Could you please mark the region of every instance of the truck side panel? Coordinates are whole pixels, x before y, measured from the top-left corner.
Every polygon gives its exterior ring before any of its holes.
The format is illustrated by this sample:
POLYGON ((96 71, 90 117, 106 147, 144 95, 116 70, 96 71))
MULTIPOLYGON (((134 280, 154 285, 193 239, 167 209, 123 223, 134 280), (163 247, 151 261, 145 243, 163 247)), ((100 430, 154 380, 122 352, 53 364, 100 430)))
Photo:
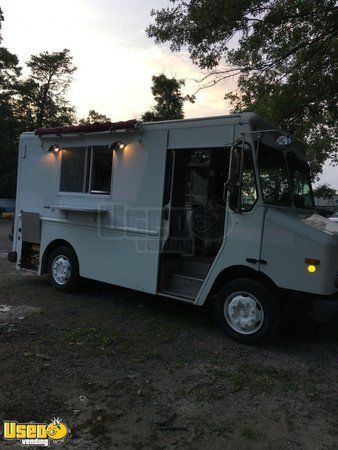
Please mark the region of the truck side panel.
MULTIPOLYGON (((147 131, 142 134, 127 134, 122 137, 127 146, 121 151, 114 151, 113 159, 112 192, 109 196, 59 192, 62 151, 56 155, 48 151, 49 146, 53 145, 55 137, 41 140, 30 134, 23 137, 21 147, 26 150, 23 158, 21 154, 21 173, 17 211, 17 218, 21 211, 39 213, 41 221, 41 234, 40 265, 45 250, 51 242, 61 239, 69 243, 76 251, 79 261, 81 275, 93 279, 152 293, 156 293, 157 274, 164 179, 167 130, 147 131), (75 210, 81 208, 104 209, 104 213, 75 210), (63 210, 65 206, 70 209, 63 210)), ((99 137, 93 136, 72 138, 68 137, 58 141, 58 145, 63 147, 101 145, 110 145, 114 138, 108 135, 99 137)), ((16 237, 14 248, 19 254, 20 242, 16 237)))

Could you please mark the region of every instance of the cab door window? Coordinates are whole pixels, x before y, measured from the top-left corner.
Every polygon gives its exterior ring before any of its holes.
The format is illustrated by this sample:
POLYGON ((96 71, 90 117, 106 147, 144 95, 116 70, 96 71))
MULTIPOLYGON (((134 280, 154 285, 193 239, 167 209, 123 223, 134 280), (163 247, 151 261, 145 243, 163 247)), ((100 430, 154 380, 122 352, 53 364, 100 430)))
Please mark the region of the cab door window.
POLYGON ((254 163, 252 153, 250 148, 246 147, 243 151, 239 148, 235 148, 233 151, 231 167, 232 189, 230 197, 230 208, 235 211, 247 212, 252 210, 258 198, 257 188, 255 174, 254 163))
POLYGON ((254 206, 258 198, 256 182, 255 175, 254 163, 252 154, 251 149, 244 149, 244 157, 242 174, 241 193, 241 203, 240 203, 242 211, 250 211, 254 206))

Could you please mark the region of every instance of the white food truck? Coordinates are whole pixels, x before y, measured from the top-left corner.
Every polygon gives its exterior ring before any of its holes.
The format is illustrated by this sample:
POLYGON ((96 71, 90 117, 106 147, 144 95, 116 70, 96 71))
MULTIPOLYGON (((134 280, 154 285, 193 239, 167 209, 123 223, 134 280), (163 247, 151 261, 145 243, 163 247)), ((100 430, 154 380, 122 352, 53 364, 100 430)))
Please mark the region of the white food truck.
POLYGON ((31 270, 41 275, 48 273, 52 284, 64 292, 75 288, 81 277, 92 279, 202 306, 209 299, 214 300, 217 320, 229 336, 242 343, 259 344, 268 340, 277 330, 284 304, 297 304, 314 315, 338 317, 338 224, 316 214, 304 144, 251 112, 227 116, 149 123, 134 121, 45 129, 23 134, 20 139, 16 212, 12 253, 8 256, 19 270, 31 270))

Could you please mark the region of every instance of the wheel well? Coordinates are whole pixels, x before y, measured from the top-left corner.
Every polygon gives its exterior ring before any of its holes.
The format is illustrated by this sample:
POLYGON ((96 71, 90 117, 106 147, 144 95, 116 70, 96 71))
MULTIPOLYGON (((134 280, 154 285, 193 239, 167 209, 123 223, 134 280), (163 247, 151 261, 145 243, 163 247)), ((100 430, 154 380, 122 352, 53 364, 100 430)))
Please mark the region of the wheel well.
POLYGON ((41 267, 41 272, 42 274, 47 272, 47 268, 48 258, 51 252, 57 248, 62 246, 71 248, 74 252, 76 255, 76 253, 73 247, 70 243, 65 240, 61 239, 57 239, 48 244, 48 245, 45 250, 42 258, 41 267))
POLYGON ((249 267, 245 266, 233 266, 225 269, 219 273, 210 291, 207 301, 210 301, 220 290, 226 283, 232 280, 240 278, 246 278, 255 280, 260 281, 273 290, 277 290, 277 286, 275 284, 268 276, 249 267))

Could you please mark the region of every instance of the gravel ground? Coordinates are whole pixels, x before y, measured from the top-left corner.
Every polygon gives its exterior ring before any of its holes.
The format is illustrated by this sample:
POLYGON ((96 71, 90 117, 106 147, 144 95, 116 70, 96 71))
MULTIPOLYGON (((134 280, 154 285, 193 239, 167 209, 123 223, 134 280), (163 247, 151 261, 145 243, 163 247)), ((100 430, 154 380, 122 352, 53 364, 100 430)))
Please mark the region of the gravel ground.
MULTIPOLYGON (((63 294, 50 287, 46 278, 26 273, 18 273, 5 257, 10 245, 7 238, 10 222, 2 220, 0 226, 0 417, 7 420, 48 422, 54 417, 61 417, 71 430, 71 434, 60 448, 81 449, 338 449, 338 327, 336 323, 324 324, 303 319, 283 327, 280 333, 268 347, 258 349, 239 345, 226 338, 215 326, 212 310, 192 306, 99 283, 85 281, 78 294, 63 294)), ((0 442, 0 448, 23 448, 18 444, 0 442)))

